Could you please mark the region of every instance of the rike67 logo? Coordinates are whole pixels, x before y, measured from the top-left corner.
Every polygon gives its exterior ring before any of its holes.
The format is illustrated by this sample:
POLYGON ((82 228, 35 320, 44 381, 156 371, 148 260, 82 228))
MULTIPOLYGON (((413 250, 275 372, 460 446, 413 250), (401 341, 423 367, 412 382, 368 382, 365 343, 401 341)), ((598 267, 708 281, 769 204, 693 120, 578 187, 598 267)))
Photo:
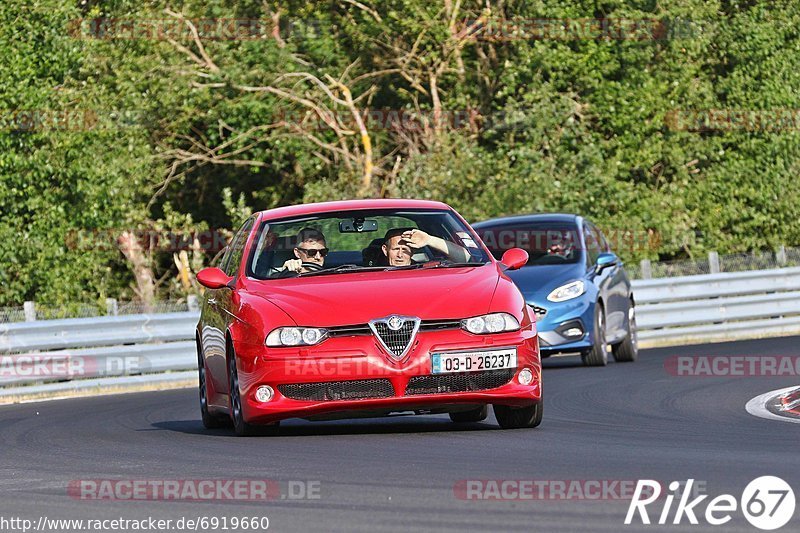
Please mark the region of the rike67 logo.
MULTIPOLYGON (((729 494, 723 494, 715 497, 706 503, 704 512, 699 511, 708 495, 701 495, 691 500, 694 479, 690 479, 683 483, 674 481, 669 484, 666 496, 662 495, 662 488, 660 483, 654 480, 639 480, 625 519, 625 524, 630 526, 637 517, 642 524, 651 525, 651 518, 648 513, 648 506, 663 498, 663 507, 657 517, 657 525, 679 525, 684 518, 692 525, 699 524, 698 515, 708 524, 718 526, 729 523, 739 508, 750 525, 762 530, 776 530, 787 524, 794 514, 796 504, 795 495, 789 484, 780 478, 772 476, 763 476, 755 479, 746 486, 739 500, 729 494), (673 513, 673 502, 678 501, 673 513)), ((654 505, 649 510, 658 512, 654 505)))

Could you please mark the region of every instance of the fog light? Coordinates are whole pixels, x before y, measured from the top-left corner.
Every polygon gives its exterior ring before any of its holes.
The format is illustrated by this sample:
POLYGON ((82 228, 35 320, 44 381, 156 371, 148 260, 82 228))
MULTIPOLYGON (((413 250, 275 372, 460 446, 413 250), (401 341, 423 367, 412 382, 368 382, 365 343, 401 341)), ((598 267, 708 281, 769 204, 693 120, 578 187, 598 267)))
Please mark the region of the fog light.
POLYGON ((533 380, 533 375, 530 369, 526 368, 519 372, 518 380, 520 384, 525 385, 529 385, 533 380))
POLYGON ((256 400, 262 403, 266 403, 272 400, 274 396, 274 390, 269 386, 260 386, 256 391, 255 396, 256 400))
POLYGON ((565 330, 564 335, 566 337, 575 337, 583 335, 583 330, 579 328, 575 327, 565 330))

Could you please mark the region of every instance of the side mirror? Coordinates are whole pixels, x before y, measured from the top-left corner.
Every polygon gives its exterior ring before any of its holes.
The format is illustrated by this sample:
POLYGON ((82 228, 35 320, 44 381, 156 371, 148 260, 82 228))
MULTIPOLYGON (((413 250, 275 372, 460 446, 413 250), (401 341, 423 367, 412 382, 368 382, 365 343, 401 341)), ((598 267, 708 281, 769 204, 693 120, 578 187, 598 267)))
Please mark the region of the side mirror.
POLYGON ((226 287, 234 279, 226 274, 220 269, 215 267, 211 267, 200 270, 197 274, 197 279, 200 284, 210 289, 218 289, 226 287))
POLYGON ((610 252, 600 253, 596 261, 596 271, 599 272, 608 267, 615 265, 619 263, 619 258, 613 253, 610 252))
POLYGON ((524 249, 518 248, 512 248, 506 251, 505 251, 501 259, 501 263, 505 265, 510 270, 516 270, 527 264, 530 255, 524 249))

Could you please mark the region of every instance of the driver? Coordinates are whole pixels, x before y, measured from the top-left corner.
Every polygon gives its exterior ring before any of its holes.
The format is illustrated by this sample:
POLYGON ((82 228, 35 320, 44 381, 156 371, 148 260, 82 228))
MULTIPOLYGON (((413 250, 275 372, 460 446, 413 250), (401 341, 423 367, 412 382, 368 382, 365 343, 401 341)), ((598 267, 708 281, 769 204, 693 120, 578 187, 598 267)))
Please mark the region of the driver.
POLYGON ((559 257, 563 259, 568 259, 572 253, 574 249, 573 245, 568 242, 561 241, 559 242, 551 243, 547 251, 547 255, 559 257))
POLYGON ((286 261, 280 274, 281 277, 287 277, 298 274, 322 269, 324 265, 324 261, 328 251, 324 234, 318 230, 311 228, 303 228, 297 235, 296 240, 297 244, 293 250, 295 258, 286 261))
POLYGON ((396 228, 388 231, 384 238, 384 243, 381 248, 388 261, 390 266, 406 266, 412 264, 412 257, 416 250, 427 246, 444 254, 450 259, 464 263, 470 259, 470 253, 462 247, 436 236, 431 235, 419 229, 413 228, 396 228))

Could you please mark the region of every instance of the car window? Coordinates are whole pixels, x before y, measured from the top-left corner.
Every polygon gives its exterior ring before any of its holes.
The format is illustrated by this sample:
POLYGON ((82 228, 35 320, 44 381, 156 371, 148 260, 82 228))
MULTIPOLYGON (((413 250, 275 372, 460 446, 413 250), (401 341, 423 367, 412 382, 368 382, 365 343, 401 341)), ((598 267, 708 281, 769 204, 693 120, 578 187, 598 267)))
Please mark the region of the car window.
POLYGON ((435 210, 384 210, 375 210, 334 212, 291 219, 267 221, 261 225, 249 264, 248 275, 258 279, 265 279, 286 277, 286 261, 296 259, 295 249, 304 250, 303 242, 313 252, 316 248, 325 252, 319 266, 324 270, 329 270, 346 265, 358 267, 384 267, 390 265, 389 259, 383 249, 387 236, 397 231, 401 234, 410 230, 419 230, 443 243, 445 247, 427 246, 411 246, 402 241, 408 252, 409 265, 420 265, 433 260, 448 259, 454 262, 483 263, 490 261, 488 256, 473 239, 470 229, 449 211, 435 210))
POLYGON ((223 271, 229 276, 233 276, 238 272, 247 238, 254 224, 254 218, 249 218, 242 226, 233 238, 226 254, 227 257, 223 258, 223 271))
POLYGON ((525 221, 499 225, 481 225, 476 231, 492 254, 496 259, 500 260, 504 252, 512 248, 521 248, 527 251, 529 255, 527 266, 577 263, 580 259, 580 250, 577 224, 568 221, 540 220, 531 222, 525 221))
POLYGON ((601 245, 601 241, 598 230, 592 224, 584 224, 583 228, 584 232, 584 238, 586 243, 587 257, 587 266, 591 267, 591 266, 595 265, 600 253, 602 252, 601 245))
POLYGON ((598 227, 593 224, 590 224, 594 231, 597 235, 599 240, 600 246, 602 252, 610 252, 612 251, 609 243, 604 234, 598 227))

